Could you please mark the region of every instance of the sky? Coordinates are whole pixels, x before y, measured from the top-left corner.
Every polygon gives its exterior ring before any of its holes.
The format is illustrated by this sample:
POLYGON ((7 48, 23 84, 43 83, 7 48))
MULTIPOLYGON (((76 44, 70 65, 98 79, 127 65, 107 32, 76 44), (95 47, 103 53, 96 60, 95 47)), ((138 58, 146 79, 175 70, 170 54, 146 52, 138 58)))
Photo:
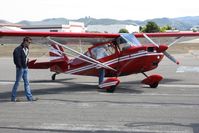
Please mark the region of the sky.
POLYGON ((60 18, 77 19, 90 16, 90 17, 99 19, 102 18, 106 18, 122 20, 128 20, 126 19, 135 20, 143 20, 157 18, 162 18, 164 17, 171 18, 187 16, 199 16, 199 0, 182 0, 184 1, 178 0, 1 0, 0 11, 1 12, 0 16, 0 20, 6 20, 15 23, 23 20, 36 21, 40 21, 47 18, 60 18))

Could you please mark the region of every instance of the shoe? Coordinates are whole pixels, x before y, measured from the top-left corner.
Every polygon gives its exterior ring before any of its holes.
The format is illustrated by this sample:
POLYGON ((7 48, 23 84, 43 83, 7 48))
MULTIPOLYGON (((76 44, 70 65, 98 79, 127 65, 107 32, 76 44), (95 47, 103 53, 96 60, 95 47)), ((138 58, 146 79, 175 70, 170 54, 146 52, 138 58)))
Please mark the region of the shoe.
POLYGON ((37 101, 39 99, 37 98, 30 98, 32 99, 28 99, 28 101, 37 101))
POLYGON ((16 102, 16 99, 15 98, 11 98, 11 102, 16 102))
POLYGON ((11 102, 19 102, 24 101, 22 98, 11 98, 11 102))

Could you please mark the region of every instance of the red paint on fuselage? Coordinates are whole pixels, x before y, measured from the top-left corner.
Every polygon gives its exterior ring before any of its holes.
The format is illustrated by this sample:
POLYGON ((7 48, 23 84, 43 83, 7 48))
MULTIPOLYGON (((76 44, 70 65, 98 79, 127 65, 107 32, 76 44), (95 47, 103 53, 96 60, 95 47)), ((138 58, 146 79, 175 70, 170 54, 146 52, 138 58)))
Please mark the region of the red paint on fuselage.
MULTIPOLYGON (((119 76, 123 76, 137 73, 149 71, 154 69, 157 68, 158 64, 161 60, 163 58, 163 54, 161 53, 156 52, 157 47, 150 45, 147 46, 131 47, 125 50, 121 51, 117 51, 113 54, 109 56, 102 58, 97 61, 99 61, 117 70, 118 71, 109 70, 111 69, 106 69, 106 77, 119 76), (149 51, 148 49, 149 47, 153 49, 153 51, 149 51)), ((70 73, 78 75, 91 76, 98 76, 98 69, 102 68, 101 67, 93 64, 88 63, 77 58, 76 58, 69 62, 70 67, 66 73, 70 73)))

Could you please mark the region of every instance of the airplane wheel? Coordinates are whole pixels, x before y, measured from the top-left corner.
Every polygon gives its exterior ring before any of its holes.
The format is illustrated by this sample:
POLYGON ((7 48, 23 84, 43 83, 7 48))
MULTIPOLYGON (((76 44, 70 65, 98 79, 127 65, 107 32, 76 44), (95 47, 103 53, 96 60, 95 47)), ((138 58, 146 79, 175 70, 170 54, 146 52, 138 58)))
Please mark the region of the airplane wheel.
POLYGON ((51 77, 52 80, 55 80, 56 76, 56 74, 53 74, 51 77))
POLYGON ((110 93, 113 93, 115 90, 116 86, 112 86, 108 88, 107 87, 106 92, 110 93))
POLYGON ((157 82, 152 84, 149 86, 152 88, 157 88, 159 83, 157 82))

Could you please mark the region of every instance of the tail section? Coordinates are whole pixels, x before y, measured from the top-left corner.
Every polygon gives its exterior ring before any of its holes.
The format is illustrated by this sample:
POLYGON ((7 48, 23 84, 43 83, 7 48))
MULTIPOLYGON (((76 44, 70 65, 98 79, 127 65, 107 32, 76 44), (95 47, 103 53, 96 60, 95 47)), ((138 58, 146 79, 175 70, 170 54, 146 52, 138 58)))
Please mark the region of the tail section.
POLYGON ((33 60, 28 63, 29 68, 32 69, 46 69, 50 68, 50 72, 51 71, 58 73, 64 72, 67 71, 68 67, 68 64, 69 60, 65 53, 64 54, 64 50, 63 47, 60 46, 56 44, 51 44, 51 46, 49 50, 50 61, 46 62, 36 62, 36 60, 33 60))
POLYGON ((62 72, 64 72, 68 69, 67 65, 68 66, 69 59, 64 52, 64 51, 63 47, 60 46, 56 44, 51 44, 50 51, 49 50, 50 62, 51 64, 55 64, 53 65, 51 65, 50 68, 51 71, 59 73, 62 72))

